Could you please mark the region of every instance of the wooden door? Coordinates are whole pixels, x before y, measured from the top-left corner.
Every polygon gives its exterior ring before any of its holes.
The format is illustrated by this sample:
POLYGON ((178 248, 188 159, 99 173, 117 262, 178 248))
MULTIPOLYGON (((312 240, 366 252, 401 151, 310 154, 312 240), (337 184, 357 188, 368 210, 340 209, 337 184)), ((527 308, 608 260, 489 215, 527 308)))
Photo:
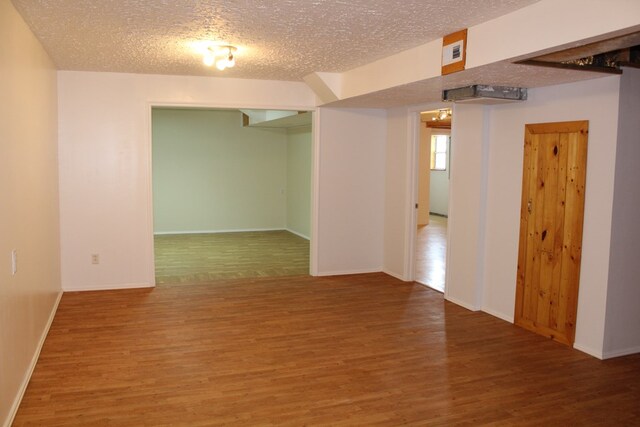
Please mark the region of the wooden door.
POLYGON ((588 121, 527 124, 525 130, 524 158, 515 315, 515 324, 563 343, 570 345, 574 342, 581 254, 587 151, 588 121))

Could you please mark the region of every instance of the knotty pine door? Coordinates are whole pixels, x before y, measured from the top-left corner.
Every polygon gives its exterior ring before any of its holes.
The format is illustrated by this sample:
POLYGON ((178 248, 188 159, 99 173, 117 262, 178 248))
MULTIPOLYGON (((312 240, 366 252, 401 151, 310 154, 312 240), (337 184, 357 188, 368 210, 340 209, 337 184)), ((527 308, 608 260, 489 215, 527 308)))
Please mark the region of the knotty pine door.
POLYGON ((587 155, 588 121, 536 124, 525 125, 524 166, 523 174, 515 316, 515 324, 568 345, 574 344, 581 252, 587 155))

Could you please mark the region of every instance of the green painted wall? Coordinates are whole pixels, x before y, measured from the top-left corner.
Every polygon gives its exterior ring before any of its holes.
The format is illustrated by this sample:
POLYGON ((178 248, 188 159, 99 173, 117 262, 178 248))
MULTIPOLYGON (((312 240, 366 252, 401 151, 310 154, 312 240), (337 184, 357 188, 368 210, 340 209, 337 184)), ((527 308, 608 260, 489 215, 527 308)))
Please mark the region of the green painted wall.
POLYGON ((241 127, 241 112, 224 110, 152 109, 153 159, 154 233, 211 232, 269 229, 286 229, 308 238, 310 234, 311 188, 311 157, 312 135, 310 126, 286 130, 241 127))
POLYGON ((286 229, 287 207, 287 156, 288 136, 286 131, 281 129, 264 129, 241 127, 241 113, 237 111, 178 109, 152 109, 153 153, 153 181, 154 229, 155 233, 271 229, 286 229))
POLYGON ((290 129, 288 132, 287 145, 287 201, 286 205, 287 219, 287 228, 291 231, 303 236, 309 238, 310 234, 311 196, 311 173, 312 141, 311 126, 307 127, 290 129))

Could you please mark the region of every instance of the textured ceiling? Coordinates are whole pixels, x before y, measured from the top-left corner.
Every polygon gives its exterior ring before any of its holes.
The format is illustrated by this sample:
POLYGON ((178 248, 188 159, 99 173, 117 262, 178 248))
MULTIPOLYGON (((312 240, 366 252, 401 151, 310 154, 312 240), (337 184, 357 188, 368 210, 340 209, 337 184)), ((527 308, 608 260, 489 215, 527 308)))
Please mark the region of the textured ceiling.
POLYGON ((218 1, 190 0, 12 0, 14 4, 46 49, 59 69, 70 70, 189 75, 208 75, 256 79, 297 80, 314 71, 342 72, 505 14, 533 3, 538 0, 459 0, 453 1, 431 0, 222 0, 218 1), (197 51, 205 40, 228 43, 239 47, 236 67, 221 72, 214 68, 205 67, 197 51))

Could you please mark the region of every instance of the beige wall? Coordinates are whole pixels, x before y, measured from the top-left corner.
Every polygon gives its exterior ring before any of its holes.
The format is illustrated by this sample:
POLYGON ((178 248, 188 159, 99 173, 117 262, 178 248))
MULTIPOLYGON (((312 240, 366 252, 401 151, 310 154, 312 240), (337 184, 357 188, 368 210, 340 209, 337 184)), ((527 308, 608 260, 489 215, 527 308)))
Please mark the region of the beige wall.
POLYGON ((8 0, 0 0, 0 93, 2 97, 0 104, 0 192, 2 199, 0 206, 0 425, 7 425, 12 417, 24 389, 60 295, 57 142, 56 72, 53 64, 8 0), (18 271, 12 276, 10 252, 15 249, 18 255, 18 271))

